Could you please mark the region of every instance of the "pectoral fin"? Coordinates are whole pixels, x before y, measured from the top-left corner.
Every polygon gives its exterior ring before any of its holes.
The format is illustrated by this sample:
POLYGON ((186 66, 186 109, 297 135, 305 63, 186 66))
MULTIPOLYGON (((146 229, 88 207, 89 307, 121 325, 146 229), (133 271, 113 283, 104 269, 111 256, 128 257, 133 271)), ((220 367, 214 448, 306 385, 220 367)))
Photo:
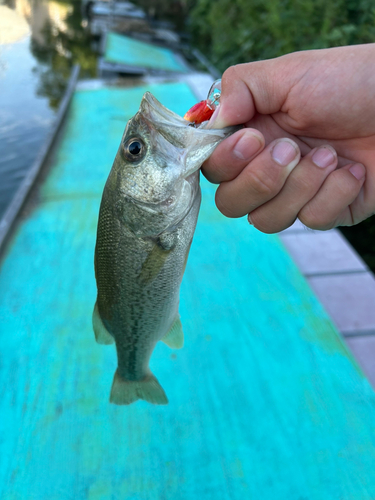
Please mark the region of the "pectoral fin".
POLYGON ((162 248, 156 244, 155 245, 144 262, 139 276, 140 282, 144 284, 147 284, 153 281, 160 272, 165 263, 169 253, 169 251, 162 248))
POLYGON ((167 345, 171 348, 178 349, 183 347, 184 342, 184 338, 181 320, 178 316, 172 326, 165 336, 161 340, 167 345))
POLYGON ((108 345, 114 343, 114 339, 105 327, 101 319, 98 309, 97 302, 95 305, 92 318, 93 326, 94 331, 96 340, 98 344, 108 345))

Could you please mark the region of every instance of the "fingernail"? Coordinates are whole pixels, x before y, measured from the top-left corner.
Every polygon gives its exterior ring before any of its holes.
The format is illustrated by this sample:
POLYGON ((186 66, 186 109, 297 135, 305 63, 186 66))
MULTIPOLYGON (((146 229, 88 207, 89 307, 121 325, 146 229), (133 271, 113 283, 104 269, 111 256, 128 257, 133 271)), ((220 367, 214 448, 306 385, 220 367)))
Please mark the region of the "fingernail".
POLYGON ((250 215, 249 213, 247 219, 248 217, 248 223, 251 225, 253 225, 250 215))
POLYGON ((261 138, 254 134, 245 133, 237 142, 233 150, 234 156, 241 160, 250 160, 261 148, 263 144, 261 138))
POLYGON ((329 147, 325 146, 320 148, 315 151, 312 157, 312 161, 313 161, 315 165, 321 168, 325 168, 332 164, 333 164, 336 159, 336 153, 333 153, 334 150, 329 147))
POLYGON ((220 104, 215 110, 208 123, 206 128, 208 129, 212 129, 216 128, 218 129, 223 128, 227 125, 220 119, 219 115, 221 107, 220 104))
POLYGON ((292 142, 287 139, 283 139, 276 143, 271 152, 273 159, 282 166, 287 166, 298 156, 298 151, 292 142))
POLYGON ((360 180, 365 177, 366 172, 365 167, 361 164, 355 164, 348 169, 357 180, 360 180))

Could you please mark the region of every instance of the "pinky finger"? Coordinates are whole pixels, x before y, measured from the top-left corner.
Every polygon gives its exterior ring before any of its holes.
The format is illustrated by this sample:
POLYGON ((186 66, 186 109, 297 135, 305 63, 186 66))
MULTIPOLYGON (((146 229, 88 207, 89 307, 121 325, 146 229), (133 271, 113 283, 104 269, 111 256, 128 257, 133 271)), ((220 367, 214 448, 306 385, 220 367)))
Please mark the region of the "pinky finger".
POLYGON ((364 183, 366 172, 365 167, 361 164, 350 164, 332 172, 327 178, 316 195, 299 212, 298 217, 304 225, 310 228, 320 230, 327 230, 337 226, 349 226, 354 224, 350 206, 357 197, 364 183))

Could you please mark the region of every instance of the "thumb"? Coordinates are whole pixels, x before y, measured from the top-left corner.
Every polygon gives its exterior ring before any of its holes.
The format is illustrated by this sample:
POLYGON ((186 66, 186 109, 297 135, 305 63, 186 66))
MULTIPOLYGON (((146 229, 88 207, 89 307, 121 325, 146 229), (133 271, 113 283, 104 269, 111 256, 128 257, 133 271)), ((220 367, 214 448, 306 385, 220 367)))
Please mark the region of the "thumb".
POLYGON ((256 113, 265 114, 275 113, 280 111, 286 99, 292 84, 292 78, 289 76, 284 63, 283 68, 283 78, 277 71, 281 61, 284 57, 280 58, 237 65, 229 68, 225 71, 222 77, 222 90, 220 100, 220 105, 215 112, 210 121, 210 128, 223 128, 227 126, 244 124, 252 119, 256 113))

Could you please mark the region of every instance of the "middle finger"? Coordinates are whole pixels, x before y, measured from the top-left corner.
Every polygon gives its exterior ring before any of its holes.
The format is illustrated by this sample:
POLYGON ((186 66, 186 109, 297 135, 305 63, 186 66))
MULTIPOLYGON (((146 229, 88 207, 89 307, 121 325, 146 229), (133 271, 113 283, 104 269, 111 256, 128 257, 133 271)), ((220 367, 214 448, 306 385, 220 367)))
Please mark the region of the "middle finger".
POLYGON ((281 190, 289 174, 298 163, 300 159, 300 152, 299 148, 295 142, 288 138, 282 138, 274 141, 270 144, 243 169, 233 180, 221 183, 216 193, 216 202, 217 206, 222 213, 228 217, 240 217, 247 214, 256 208, 275 197, 281 190))
POLYGON ((315 148, 307 155, 301 159, 299 163, 290 175, 278 195, 249 214, 249 220, 259 230, 266 233, 273 233, 281 231, 293 224, 296 219, 299 212, 317 193, 328 176, 337 167, 337 155, 334 149, 328 145, 321 147, 315 148))

